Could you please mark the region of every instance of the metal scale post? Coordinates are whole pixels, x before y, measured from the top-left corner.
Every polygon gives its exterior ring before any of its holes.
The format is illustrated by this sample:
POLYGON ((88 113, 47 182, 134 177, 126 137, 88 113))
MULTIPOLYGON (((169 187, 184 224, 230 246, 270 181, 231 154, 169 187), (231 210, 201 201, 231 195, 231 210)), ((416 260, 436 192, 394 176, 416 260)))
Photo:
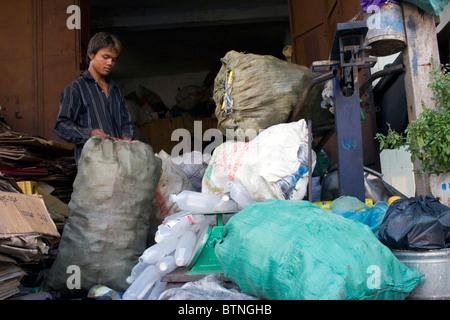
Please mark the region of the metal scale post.
POLYGON ((364 175, 363 152, 361 125, 361 115, 358 72, 363 68, 371 68, 376 63, 377 59, 373 57, 366 57, 364 43, 368 28, 366 22, 362 21, 338 23, 329 61, 321 61, 313 63, 313 71, 328 69, 334 71, 333 88, 335 107, 335 125, 337 141, 337 156, 339 180, 339 196, 353 196, 364 202, 365 198, 364 175))

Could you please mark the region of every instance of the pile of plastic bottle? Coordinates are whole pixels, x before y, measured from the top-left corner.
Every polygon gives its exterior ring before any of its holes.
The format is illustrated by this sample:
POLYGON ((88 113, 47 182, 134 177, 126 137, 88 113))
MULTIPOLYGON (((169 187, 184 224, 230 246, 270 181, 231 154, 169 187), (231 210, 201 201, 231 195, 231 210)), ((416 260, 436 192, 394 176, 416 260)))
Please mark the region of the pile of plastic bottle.
POLYGON ((138 300, 151 299, 150 294, 153 291, 155 296, 161 287, 163 290, 163 285, 160 281, 163 276, 173 271, 178 267, 182 267, 189 263, 194 253, 194 248, 197 241, 198 234, 202 227, 211 223, 207 216, 200 214, 193 214, 187 211, 183 211, 168 217, 166 221, 160 225, 155 235, 155 244, 145 250, 139 258, 139 260, 132 270, 130 275, 126 280, 130 286, 123 295, 123 300, 138 300))
POLYGON ((178 267, 184 267, 188 265, 196 253, 195 248, 202 230, 215 223, 216 215, 207 215, 207 213, 229 213, 238 211, 253 201, 240 185, 230 185, 230 195, 218 196, 217 195, 185 190, 177 195, 171 195, 169 200, 176 202, 181 211, 167 217, 159 227, 155 235, 155 244, 146 249, 139 258, 139 260, 132 270, 130 275, 126 280, 130 286, 122 296, 122 300, 152 300, 157 298, 165 288, 166 283, 160 281, 163 276, 173 271, 178 267))

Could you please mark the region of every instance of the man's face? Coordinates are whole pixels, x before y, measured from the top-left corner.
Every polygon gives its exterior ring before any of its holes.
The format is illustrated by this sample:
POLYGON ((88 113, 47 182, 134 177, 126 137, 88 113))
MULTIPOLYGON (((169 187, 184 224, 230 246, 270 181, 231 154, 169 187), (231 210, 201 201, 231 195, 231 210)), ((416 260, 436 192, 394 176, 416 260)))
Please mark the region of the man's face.
POLYGON ((108 47, 99 50, 95 55, 93 54, 90 56, 91 60, 91 65, 97 73, 103 76, 108 76, 115 64, 118 57, 118 55, 115 49, 108 47))

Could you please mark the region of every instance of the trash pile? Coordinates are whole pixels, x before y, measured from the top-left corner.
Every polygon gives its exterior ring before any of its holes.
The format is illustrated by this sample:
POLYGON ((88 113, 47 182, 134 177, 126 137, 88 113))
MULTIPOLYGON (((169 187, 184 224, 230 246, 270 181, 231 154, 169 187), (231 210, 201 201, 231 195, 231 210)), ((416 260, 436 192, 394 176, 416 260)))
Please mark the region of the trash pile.
POLYGON ((67 206, 65 202, 72 192, 72 184, 76 169, 73 157, 73 151, 71 147, 45 139, 11 131, 9 127, 2 123, 0 127, 0 273, 0 300, 8 298, 20 292, 20 286, 29 281, 30 275, 37 266, 46 264, 50 250, 58 243, 60 236, 58 228, 66 220, 68 213, 67 206))
POLYGON ((212 72, 206 76, 201 84, 192 84, 179 88, 175 96, 176 105, 171 106, 167 106, 158 94, 144 85, 140 85, 133 91, 127 94, 124 98, 128 109, 130 110, 131 118, 138 128, 138 138, 139 136, 139 127, 149 123, 155 119, 165 119, 177 117, 185 114, 189 114, 193 116, 204 117, 210 117, 214 112, 214 104, 213 97, 214 79, 210 76, 214 73, 212 72))
POLYGON ((161 277, 173 271, 178 267, 184 267, 190 262, 195 253, 195 249, 199 236, 201 230, 213 223, 209 218, 204 215, 191 214, 190 212, 183 211, 169 218, 161 225, 158 230, 155 237, 156 244, 146 249, 139 258, 139 262, 134 266, 129 277, 127 277, 127 282, 131 285, 125 292, 123 296, 124 300, 145 300, 157 298, 164 288, 166 284, 161 282, 161 277))
POLYGON ((20 292, 19 287, 21 281, 26 274, 25 270, 21 265, 39 259, 47 254, 54 244, 58 242, 60 235, 46 208, 42 196, 35 194, 30 195, 18 193, 0 191, 0 224, 1 228, 0 239, 0 300, 10 297, 20 292))
POLYGON ((254 203, 231 218, 225 226, 224 240, 216 245, 216 254, 223 267, 224 274, 241 288, 246 293, 263 299, 276 300, 355 300, 374 299, 393 300, 406 298, 412 289, 422 282, 422 276, 415 270, 409 269, 397 260, 388 248, 381 244, 367 226, 339 216, 307 201, 285 201, 272 199, 262 203, 254 203))
POLYGON ((241 290, 236 285, 228 283, 220 279, 218 274, 210 274, 197 281, 188 282, 179 288, 172 288, 165 290, 159 295, 158 300, 257 300, 259 299, 241 292, 241 290))
POLYGON ((380 227, 379 233, 381 242, 392 249, 403 250, 437 250, 446 248, 450 248, 450 208, 442 203, 431 194, 427 196, 420 196, 416 198, 409 198, 395 200, 388 209, 380 227))
MULTIPOLYGON (((185 190, 177 194, 171 194, 169 198, 171 202, 176 203, 180 211, 167 217, 158 228, 154 239, 156 243, 145 250, 132 270, 127 280, 130 286, 123 295, 123 300, 149 300, 158 299, 167 284, 161 281, 162 277, 180 267, 187 267, 191 262, 196 254, 203 239, 205 229, 217 222, 214 213, 224 213, 233 214, 250 203, 248 194, 243 194, 243 188, 233 189, 238 191, 231 194, 237 195, 234 199, 229 196, 221 196, 194 191, 185 190)), ((169 298, 179 297, 180 292, 176 292, 169 298)))
POLYGON ((72 192, 72 185, 76 172, 76 167, 74 159, 72 146, 67 145, 37 137, 15 132, 0 126, 0 170, 3 177, 16 182, 21 181, 33 181, 43 186, 54 196, 67 204, 72 192))
MULTIPOLYGON (((223 106, 239 126, 230 125, 233 137, 216 147, 210 155, 195 151, 174 157, 163 151, 155 154, 151 146, 141 141, 119 141, 94 137, 85 144, 80 160, 69 206, 69 218, 62 234, 57 256, 40 290, 47 292, 82 291, 86 299, 135 300, 216 299, 252 300, 259 299, 324 299, 331 300, 354 299, 405 299, 426 280, 423 274, 399 261, 391 251, 392 239, 398 240, 404 249, 405 239, 398 236, 408 225, 407 239, 429 238, 421 227, 410 226, 405 222, 434 221, 430 232, 438 235, 439 244, 448 247, 448 211, 436 207, 435 202, 415 206, 415 200, 406 198, 388 186, 376 182, 366 184, 366 195, 376 195, 376 199, 366 199, 366 203, 352 197, 331 197, 315 203, 307 201, 309 177, 318 172, 322 175, 328 172, 328 162, 312 150, 308 127, 305 118, 289 123, 271 123, 257 117, 271 117, 275 106, 267 105, 270 111, 262 113, 252 119, 259 123, 251 137, 240 120, 244 113, 239 113, 239 95, 232 91, 243 84, 238 65, 217 77, 217 112, 223 112, 223 106), (195 270, 200 260, 198 256, 206 246, 211 250, 219 268, 213 272, 206 272, 202 279, 185 283, 177 288, 169 285, 170 274, 195 270), (440 214, 416 213, 419 208, 429 207, 440 214), (222 87, 223 81, 228 81, 225 95, 222 87), (401 198, 390 203, 393 196, 401 198)), ((275 60, 265 58, 265 64, 275 60)), ((365 177, 370 183, 373 177, 365 177)))

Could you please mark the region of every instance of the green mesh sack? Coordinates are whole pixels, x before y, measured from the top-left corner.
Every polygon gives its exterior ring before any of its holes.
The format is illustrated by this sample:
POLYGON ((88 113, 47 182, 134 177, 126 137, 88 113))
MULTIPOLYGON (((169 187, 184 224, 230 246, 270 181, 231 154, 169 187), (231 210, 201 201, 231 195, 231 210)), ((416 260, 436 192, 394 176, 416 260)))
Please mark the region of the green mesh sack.
POLYGON ((408 268, 398 260, 374 235, 368 226, 339 216, 307 201, 268 200, 263 203, 255 202, 232 217, 224 227, 224 239, 216 244, 215 251, 226 277, 239 286, 243 292, 262 299, 277 300, 357 300, 361 299, 394 300, 405 299, 414 288, 424 280, 417 270, 408 268))

